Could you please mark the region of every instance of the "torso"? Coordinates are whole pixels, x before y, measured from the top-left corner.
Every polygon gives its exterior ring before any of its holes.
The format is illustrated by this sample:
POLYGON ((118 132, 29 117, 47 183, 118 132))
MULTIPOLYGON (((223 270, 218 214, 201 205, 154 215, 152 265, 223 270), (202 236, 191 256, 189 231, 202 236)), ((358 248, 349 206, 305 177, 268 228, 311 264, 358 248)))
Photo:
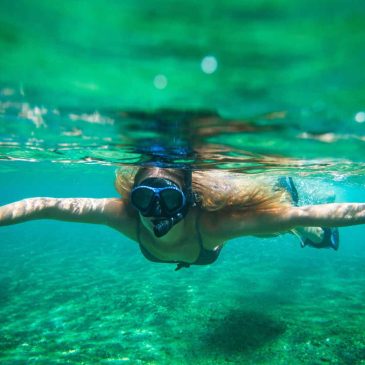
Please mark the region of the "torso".
POLYGON ((114 227, 136 242, 142 244, 145 249, 155 257, 160 260, 167 261, 181 261, 189 263, 194 263, 199 256, 201 249, 200 239, 205 249, 209 250, 213 250, 218 247, 223 245, 223 242, 218 242, 204 234, 204 230, 200 229, 198 234, 196 225, 198 217, 198 208, 192 208, 183 221, 174 226, 168 234, 161 239, 155 237, 153 233, 150 231, 141 223, 139 215, 132 211, 132 214, 128 214, 118 227, 114 227), (163 240, 171 240, 167 245, 163 240), (139 228, 139 238, 137 233, 139 228), (200 232, 201 237, 197 236, 200 232))

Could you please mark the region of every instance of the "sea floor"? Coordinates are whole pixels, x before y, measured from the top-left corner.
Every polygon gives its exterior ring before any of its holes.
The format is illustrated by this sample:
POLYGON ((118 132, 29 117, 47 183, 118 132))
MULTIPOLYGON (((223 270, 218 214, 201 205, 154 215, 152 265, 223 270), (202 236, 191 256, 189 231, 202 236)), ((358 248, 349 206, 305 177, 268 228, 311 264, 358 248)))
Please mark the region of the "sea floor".
MULTIPOLYGON (((7 240, 1 247, 0 270, 0 361, 2 365, 33 364, 279 364, 365 364, 365 257, 345 248, 337 252, 327 250, 301 249, 295 238, 290 236, 262 241, 255 239, 237 240, 226 246, 217 263, 208 267, 192 267, 175 273, 174 266, 150 263, 140 256, 135 245, 103 227, 79 226, 69 231, 67 223, 32 222, 22 226, 22 230, 6 227, 2 229, 7 240), (33 236, 41 228, 47 227, 47 238, 33 236)), ((348 228, 345 233, 349 237, 352 231, 348 228)))

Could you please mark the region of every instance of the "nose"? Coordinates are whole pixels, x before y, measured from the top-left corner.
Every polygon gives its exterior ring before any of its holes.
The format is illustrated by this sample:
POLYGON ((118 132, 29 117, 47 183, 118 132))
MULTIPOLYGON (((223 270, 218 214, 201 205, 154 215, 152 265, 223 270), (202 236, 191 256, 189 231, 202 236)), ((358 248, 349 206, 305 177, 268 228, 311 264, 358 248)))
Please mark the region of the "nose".
POLYGON ((158 198, 156 197, 151 210, 151 215, 157 217, 162 216, 162 212, 160 202, 158 198))

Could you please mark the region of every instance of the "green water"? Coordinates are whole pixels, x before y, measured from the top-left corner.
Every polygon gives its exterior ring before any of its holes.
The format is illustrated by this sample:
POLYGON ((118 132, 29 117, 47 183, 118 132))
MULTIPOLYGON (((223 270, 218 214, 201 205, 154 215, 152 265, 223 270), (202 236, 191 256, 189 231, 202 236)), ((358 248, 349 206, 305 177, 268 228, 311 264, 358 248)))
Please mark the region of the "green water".
POLYGON ((156 120, 188 124, 195 138, 194 149, 204 147, 205 154, 196 160, 197 166, 241 169, 247 167, 281 170, 304 168, 307 173, 324 170, 328 173, 351 175, 363 174, 363 149, 365 130, 365 75, 363 71, 365 28, 363 20, 365 9, 364 1, 319 1, 291 2, 282 0, 260 1, 212 1, 202 6, 196 1, 177 2, 173 1, 66 1, 59 3, 20 1, 2 1, 0 15, 0 103, 1 133, 0 158, 24 160, 123 163, 141 162, 135 147, 141 139, 152 138, 170 141, 177 132, 170 129, 167 133, 155 125, 156 120), (229 129, 224 126, 233 122, 236 127, 229 129))
MULTIPOLYGON (((79 197, 117 197, 113 187, 114 171, 121 164, 139 164, 152 160, 148 148, 163 145, 176 163, 190 163, 196 168, 230 169, 249 174, 293 175, 304 203, 318 203, 333 191, 338 202, 364 201, 365 85, 364 61, 365 9, 364 1, 289 1, 285 0, 186 2, 168 1, 4 1, 0 5, 0 205, 32 196, 79 197), (194 153, 180 157, 176 150, 187 145, 194 153)), ((340 251, 301 249, 296 238, 288 235, 264 240, 249 237, 228 243, 216 264, 173 272, 172 265, 158 265, 145 260, 134 243, 106 227, 46 221, 38 221, 0 229, 0 363, 5 365, 24 364, 274 364, 365 364, 365 283, 363 239, 365 232, 363 226, 342 228, 340 251)))
MULTIPOLYGON (((298 240, 290 235, 264 240, 249 237, 235 240, 226 245, 217 262, 210 266, 194 267, 175 272, 174 265, 155 264, 142 257, 136 245, 111 229, 99 226, 49 221, 36 221, 1 228, 0 263, 0 364, 201 364, 364 364, 365 258, 363 247, 364 227, 341 228, 341 246, 338 252, 300 247, 298 240)), ((88 165, 17 162, 2 162, 1 167, 1 204, 31 196, 117 196, 113 188, 113 167, 88 165)), ((316 178, 298 180, 298 186, 302 199, 313 200, 313 195, 324 196, 327 190, 334 190, 339 201, 358 201, 364 198, 364 188, 354 184, 332 183, 316 178)))
POLYGON ((238 113, 253 114, 287 108, 308 108, 321 104, 329 110, 350 115, 363 107, 364 83, 363 63, 364 57, 363 43, 365 32, 363 19, 365 8, 363 1, 331 0, 294 2, 282 0, 238 1, 212 1, 203 4, 192 0, 182 2, 176 1, 66 1, 51 4, 47 1, 6 1, 2 1, 0 18, 1 82, 16 89, 21 88, 31 100, 44 105, 101 107, 149 109, 164 106, 205 108, 223 111, 234 115, 238 113), (207 54, 216 57, 218 64, 217 71, 210 75, 202 72, 201 61, 207 54), (155 75, 164 74, 168 81, 166 89, 157 90, 154 85, 155 75))

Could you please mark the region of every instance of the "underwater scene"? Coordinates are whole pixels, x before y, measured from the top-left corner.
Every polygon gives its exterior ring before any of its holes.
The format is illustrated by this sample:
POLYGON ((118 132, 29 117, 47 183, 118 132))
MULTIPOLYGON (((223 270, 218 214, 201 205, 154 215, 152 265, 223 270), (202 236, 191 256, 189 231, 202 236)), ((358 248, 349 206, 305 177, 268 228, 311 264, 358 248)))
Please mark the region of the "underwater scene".
MULTIPOLYGON (((257 178, 292 177, 299 194, 299 205, 339 202, 365 202, 365 2, 361 0, 320 0, 296 1, 282 0, 170 1, 102 0, 50 2, 43 0, 4 1, 0 2, 0 206, 31 197, 80 198, 121 198, 115 187, 116 170, 122 166, 149 166, 163 162, 172 167, 190 166, 194 170, 222 170, 257 178)), ((365 225, 341 227, 339 250, 302 247, 298 238, 290 233, 269 238, 245 236, 228 241, 215 264, 175 270, 175 265, 149 262, 133 240, 103 225, 64 222, 47 219, 0 227, 0 365, 103 364, 159 364, 365 365, 365 225)))

